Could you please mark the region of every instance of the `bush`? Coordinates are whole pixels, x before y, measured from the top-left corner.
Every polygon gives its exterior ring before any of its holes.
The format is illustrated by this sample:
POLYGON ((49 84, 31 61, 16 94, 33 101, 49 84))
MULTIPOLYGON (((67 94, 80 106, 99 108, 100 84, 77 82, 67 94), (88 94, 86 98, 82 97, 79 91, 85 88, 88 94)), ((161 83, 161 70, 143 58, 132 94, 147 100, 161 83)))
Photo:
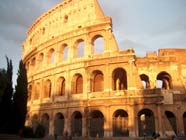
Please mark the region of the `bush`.
POLYGON ((32 138, 34 136, 33 133, 33 129, 31 127, 27 126, 26 125, 23 129, 23 133, 22 131, 23 137, 28 138, 32 138))
POLYGON ((43 138, 45 135, 45 127, 43 125, 39 124, 36 129, 34 134, 35 138, 43 138))

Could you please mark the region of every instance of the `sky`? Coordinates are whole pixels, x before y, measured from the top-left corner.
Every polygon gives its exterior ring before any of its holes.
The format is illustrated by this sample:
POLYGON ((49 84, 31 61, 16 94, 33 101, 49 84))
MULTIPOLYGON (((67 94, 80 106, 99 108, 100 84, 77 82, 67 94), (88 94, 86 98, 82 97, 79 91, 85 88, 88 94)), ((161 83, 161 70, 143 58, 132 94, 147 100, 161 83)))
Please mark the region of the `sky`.
MULTIPOLYGON (((145 56, 147 52, 151 52, 156 51, 161 48, 186 48, 186 0, 98 0, 103 11, 106 16, 111 16, 113 24, 113 32, 117 41, 120 50, 124 50, 132 47, 135 51, 137 56, 145 56)), ((21 59, 22 43, 26 38, 26 33, 28 29, 37 18, 44 12, 51 8, 57 4, 62 2, 64 0, 1 0, 0 3, 0 68, 6 68, 6 61, 5 56, 11 59, 13 63, 13 81, 15 85, 18 66, 20 59, 21 59)))

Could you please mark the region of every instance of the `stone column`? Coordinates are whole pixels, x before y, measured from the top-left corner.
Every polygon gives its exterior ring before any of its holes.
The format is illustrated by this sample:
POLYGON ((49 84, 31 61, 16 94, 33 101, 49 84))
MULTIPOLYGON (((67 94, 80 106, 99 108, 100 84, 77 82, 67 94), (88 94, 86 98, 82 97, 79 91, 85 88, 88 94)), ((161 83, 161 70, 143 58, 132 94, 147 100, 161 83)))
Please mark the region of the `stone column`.
POLYGON ((104 121, 104 137, 111 137, 111 130, 112 132, 111 127, 111 121, 112 117, 111 116, 113 115, 110 115, 110 106, 106 106, 105 109, 105 114, 104 118, 105 116, 104 121))
POLYGON ((135 127, 136 125, 136 115, 134 110, 134 106, 132 104, 129 108, 129 112, 128 110, 129 115, 128 113, 129 119, 128 123, 129 129, 129 137, 136 137, 135 127))

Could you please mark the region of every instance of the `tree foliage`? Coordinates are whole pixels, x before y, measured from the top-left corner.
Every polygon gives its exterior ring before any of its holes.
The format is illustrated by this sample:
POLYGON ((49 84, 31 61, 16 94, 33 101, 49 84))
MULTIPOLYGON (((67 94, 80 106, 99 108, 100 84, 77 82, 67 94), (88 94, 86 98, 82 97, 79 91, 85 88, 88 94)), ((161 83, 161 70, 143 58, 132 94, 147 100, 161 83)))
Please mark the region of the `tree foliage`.
POLYGON ((27 78, 25 66, 21 60, 19 64, 19 69, 17 75, 17 85, 15 87, 15 92, 13 97, 13 101, 15 120, 15 126, 17 130, 22 129, 24 126, 27 110, 27 78))

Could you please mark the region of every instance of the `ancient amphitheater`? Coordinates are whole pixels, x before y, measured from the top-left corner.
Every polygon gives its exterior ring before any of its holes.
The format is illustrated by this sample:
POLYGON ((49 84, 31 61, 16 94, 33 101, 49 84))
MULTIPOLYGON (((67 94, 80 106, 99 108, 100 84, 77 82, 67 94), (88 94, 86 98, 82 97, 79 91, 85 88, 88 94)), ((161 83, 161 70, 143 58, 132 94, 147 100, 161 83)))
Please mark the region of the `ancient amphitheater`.
POLYGON ((97 1, 98 0, 65 0, 48 11, 37 19, 28 30, 26 39, 23 45, 23 50, 22 57, 27 69, 29 98, 28 99, 28 112, 26 124, 35 128, 40 122, 46 127, 46 134, 56 134, 61 137, 65 132, 74 137, 113 137, 140 137, 146 135, 152 135, 153 132, 158 132, 163 137, 175 134, 186 134, 186 49, 161 49, 157 52, 147 54, 145 57, 137 57, 133 49, 127 48, 123 51, 119 51, 117 43, 112 32, 112 22, 110 17, 105 16, 97 1))

